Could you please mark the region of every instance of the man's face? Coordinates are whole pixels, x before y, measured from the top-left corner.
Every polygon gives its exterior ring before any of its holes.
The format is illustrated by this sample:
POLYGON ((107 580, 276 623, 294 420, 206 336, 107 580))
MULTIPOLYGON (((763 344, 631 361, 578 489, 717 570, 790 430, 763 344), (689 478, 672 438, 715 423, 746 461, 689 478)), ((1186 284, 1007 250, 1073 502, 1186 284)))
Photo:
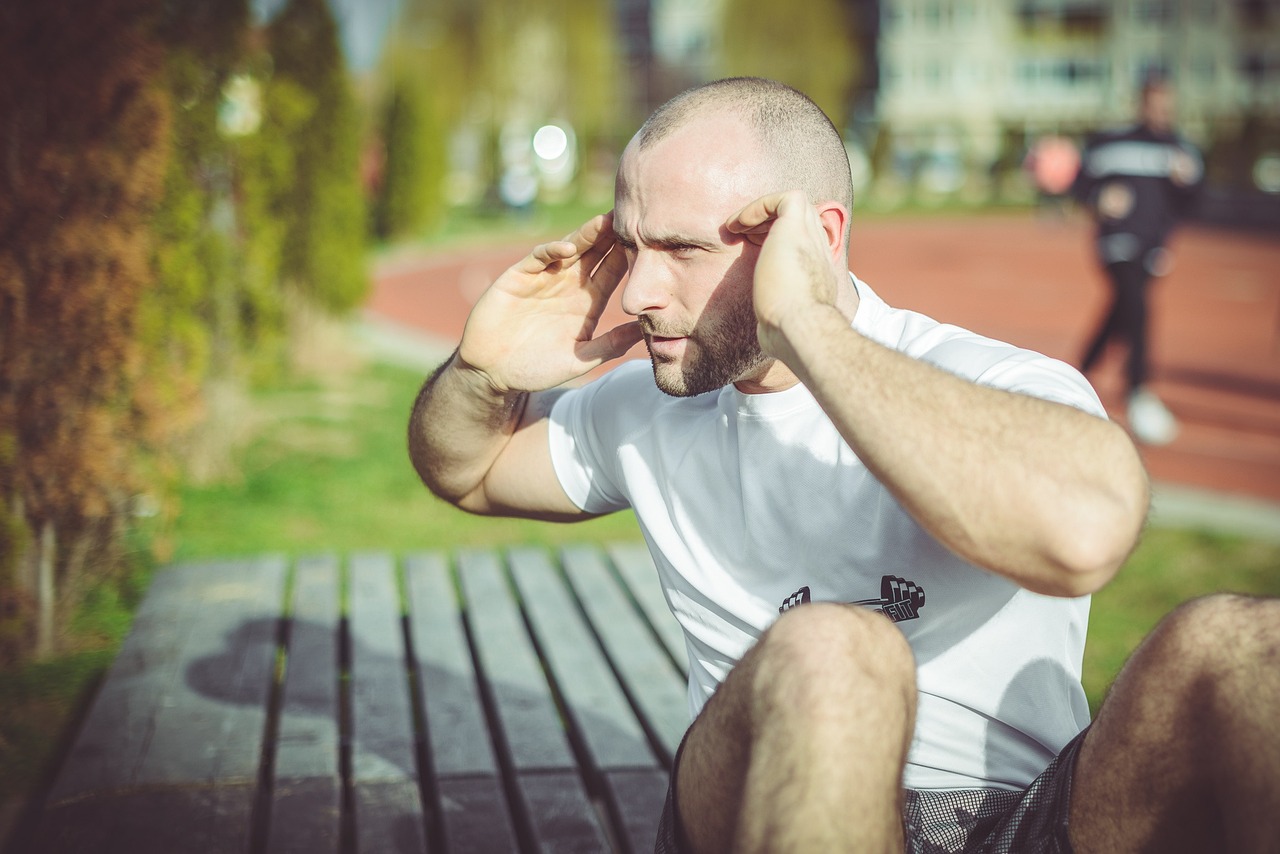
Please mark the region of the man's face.
POLYGON ((759 174, 757 148, 751 133, 731 116, 715 115, 695 119, 641 152, 634 141, 623 154, 617 178, 614 225, 628 258, 629 274, 622 293, 622 309, 639 318, 659 388, 673 396, 690 396, 763 377, 772 361, 759 350, 752 296, 752 276, 759 247, 724 229, 725 220, 764 192, 759 174))
POLYGON ((1174 124, 1175 106, 1175 97, 1173 91, 1168 85, 1154 85, 1143 94, 1141 114, 1143 123, 1149 128, 1158 132, 1165 132, 1170 130, 1174 124))

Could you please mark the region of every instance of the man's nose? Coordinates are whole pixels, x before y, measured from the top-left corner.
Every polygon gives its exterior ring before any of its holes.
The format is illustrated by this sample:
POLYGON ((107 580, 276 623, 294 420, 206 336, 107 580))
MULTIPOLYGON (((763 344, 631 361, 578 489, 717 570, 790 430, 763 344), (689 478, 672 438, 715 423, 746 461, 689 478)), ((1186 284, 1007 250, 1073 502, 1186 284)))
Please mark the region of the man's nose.
POLYGON ((631 263, 627 278, 624 283, 620 303, 623 310, 629 315, 636 316, 660 310, 666 307, 670 296, 669 282, 660 259, 642 249, 637 252, 631 263))

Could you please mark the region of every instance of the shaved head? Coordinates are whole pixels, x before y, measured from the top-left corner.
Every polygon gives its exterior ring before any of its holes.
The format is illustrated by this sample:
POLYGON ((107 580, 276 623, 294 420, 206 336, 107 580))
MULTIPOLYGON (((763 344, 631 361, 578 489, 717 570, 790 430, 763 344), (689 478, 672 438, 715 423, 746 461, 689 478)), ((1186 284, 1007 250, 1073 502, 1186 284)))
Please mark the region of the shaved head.
POLYGON ((657 109, 636 134, 635 143, 643 151, 692 120, 719 111, 737 116, 755 133, 764 162, 760 164, 761 174, 774 185, 771 190, 802 189, 812 202, 836 201, 852 212, 853 192, 848 157, 839 133, 825 113, 804 94, 784 84, 762 78, 740 77, 715 81, 684 91, 657 109))

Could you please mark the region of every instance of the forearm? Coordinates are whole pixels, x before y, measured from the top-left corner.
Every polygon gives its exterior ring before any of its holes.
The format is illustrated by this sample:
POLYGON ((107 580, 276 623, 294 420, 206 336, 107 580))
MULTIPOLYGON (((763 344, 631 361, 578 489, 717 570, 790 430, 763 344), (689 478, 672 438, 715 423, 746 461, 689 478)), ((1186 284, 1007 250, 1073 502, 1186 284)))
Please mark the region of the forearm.
POLYGON ((1147 481, 1133 445, 1115 424, 1063 405, 976 385, 877 344, 853 330, 845 316, 832 307, 816 307, 791 318, 771 346, 807 386, 866 465, 927 531, 964 558, 1036 591, 1057 595, 1079 595, 1102 586, 1128 556, 1146 514, 1147 481))
POLYGON ((497 392, 482 374, 466 365, 456 353, 425 382, 415 402, 409 425, 408 443, 411 460, 423 482, 436 495, 468 510, 486 512, 483 488, 484 479, 516 430, 529 397, 527 392, 497 392))

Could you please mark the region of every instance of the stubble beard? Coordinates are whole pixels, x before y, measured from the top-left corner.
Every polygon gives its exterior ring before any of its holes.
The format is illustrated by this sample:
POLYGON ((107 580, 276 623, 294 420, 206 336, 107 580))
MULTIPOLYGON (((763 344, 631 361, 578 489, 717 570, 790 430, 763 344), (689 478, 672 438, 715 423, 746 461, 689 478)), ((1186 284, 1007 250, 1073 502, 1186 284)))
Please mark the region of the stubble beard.
POLYGON ((655 381, 661 391, 675 397, 691 397, 722 388, 763 367, 769 361, 760 348, 756 334, 756 319, 750 297, 727 306, 728 311, 713 322, 707 322, 705 318, 689 334, 683 363, 666 357, 655 356, 649 344, 651 334, 662 335, 662 330, 653 328, 652 323, 642 319, 645 331, 645 343, 650 355, 655 381))

